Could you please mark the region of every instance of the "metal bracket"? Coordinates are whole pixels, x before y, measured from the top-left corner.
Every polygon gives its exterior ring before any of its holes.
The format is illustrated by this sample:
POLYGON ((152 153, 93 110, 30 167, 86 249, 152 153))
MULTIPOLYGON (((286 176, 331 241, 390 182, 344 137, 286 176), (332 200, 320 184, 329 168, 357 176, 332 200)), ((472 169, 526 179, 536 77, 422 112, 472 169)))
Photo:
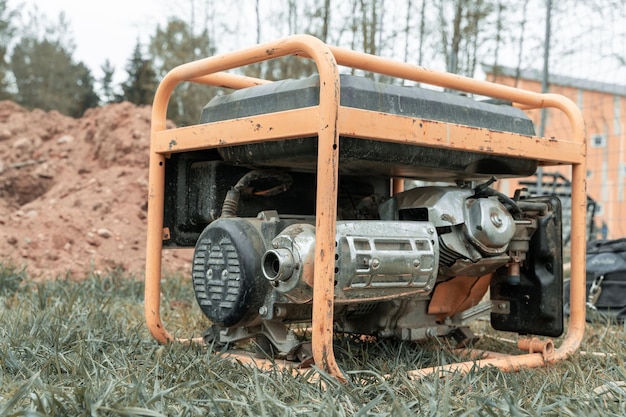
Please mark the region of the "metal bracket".
POLYGON ((496 314, 510 314, 510 302, 505 300, 491 300, 491 311, 496 314))

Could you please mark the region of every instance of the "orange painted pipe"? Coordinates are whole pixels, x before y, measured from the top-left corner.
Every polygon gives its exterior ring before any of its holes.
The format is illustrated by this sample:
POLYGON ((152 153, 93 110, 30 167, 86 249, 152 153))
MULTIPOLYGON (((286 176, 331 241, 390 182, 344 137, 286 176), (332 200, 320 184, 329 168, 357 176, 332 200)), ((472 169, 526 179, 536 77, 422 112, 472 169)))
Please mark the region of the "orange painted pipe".
MULTIPOLYGON (((160 293, 164 187, 164 156, 153 151, 156 133, 165 129, 167 105, 174 89, 179 83, 188 80, 212 81, 208 75, 228 69, 286 55, 302 53, 312 57, 317 64, 320 80, 318 182, 324 185, 317 187, 316 212, 317 216, 315 280, 312 325, 314 331, 312 336, 313 354, 316 363, 336 378, 344 379, 336 362, 332 345, 334 300, 334 242, 336 219, 339 139, 337 125, 339 101, 339 74, 334 57, 326 45, 317 39, 306 35, 297 35, 226 55, 208 58, 179 66, 168 73, 158 87, 153 104, 151 135, 151 149, 149 171, 148 217, 145 293, 145 313, 148 328, 155 339, 162 343, 173 341, 171 334, 164 328, 160 315, 160 293)), ((221 74, 220 83, 225 84, 229 77, 221 74)), ((242 82, 238 77, 231 85, 242 82)))
MULTIPOLYGON (((231 88, 245 88, 265 83, 269 81, 226 73, 227 70, 287 55, 298 55, 312 58, 316 63, 320 77, 320 100, 318 112, 318 181, 316 207, 316 242, 315 273, 312 324, 312 341, 315 363, 333 376, 343 380, 343 375, 336 363, 332 346, 333 333, 334 287, 334 241, 336 230, 336 219, 339 137, 344 132, 339 131, 340 104, 338 64, 406 79, 512 101, 517 107, 528 108, 552 107, 564 112, 572 125, 574 144, 578 144, 582 150, 578 160, 572 164, 572 181, 571 314, 566 336, 560 347, 547 358, 538 353, 506 356, 415 371, 414 375, 451 370, 468 370, 475 366, 496 366, 506 371, 541 365, 566 358, 576 350, 582 341, 585 321, 585 291, 586 151, 584 122, 578 108, 567 98, 552 94, 541 94, 427 69, 366 54, 329 46, 308 35, 296 35, 228 54, 207 58, 179 66, 168 73, 159 86, 153 103, 149 176, 147 249, 146 257, 145 312, 147 325, 152 335, 161 343, 177 340, 164 328, 160 315, 161 257, 163 234, 164 170, 166 154, 155 151, 156 133, 165 130, 167 105, 174 88, 181 82, 188 81, 231 88)), ((401 191, 401 181, 394 180, 394 192, 401 191)), ((480 151, 482 143, 474 143, 475 150, 480 151)))

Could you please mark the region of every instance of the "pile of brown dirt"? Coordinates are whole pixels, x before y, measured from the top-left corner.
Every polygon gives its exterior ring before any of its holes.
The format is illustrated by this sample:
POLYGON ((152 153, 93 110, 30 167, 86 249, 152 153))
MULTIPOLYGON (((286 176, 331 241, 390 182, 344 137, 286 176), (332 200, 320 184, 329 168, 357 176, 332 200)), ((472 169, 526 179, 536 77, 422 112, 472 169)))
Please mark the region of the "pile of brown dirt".
MULTIPOLYGON (((89 110, 81 119, 70 118, 55 111, 27 110, 9 101, 0 101, 0 262, 25 267, 30 276, 48 278, 64 276, 69 273, 78 278, 86 273, 120 269, 138 277, 143 277, 145 266, 145 246, 150 122, 151 108, 146 106, 138 107, 129 103, 113 104, 89 110)), ((164 270, 172 272, 190 270, 191 250, 167 250, 163 252, 164 270)))

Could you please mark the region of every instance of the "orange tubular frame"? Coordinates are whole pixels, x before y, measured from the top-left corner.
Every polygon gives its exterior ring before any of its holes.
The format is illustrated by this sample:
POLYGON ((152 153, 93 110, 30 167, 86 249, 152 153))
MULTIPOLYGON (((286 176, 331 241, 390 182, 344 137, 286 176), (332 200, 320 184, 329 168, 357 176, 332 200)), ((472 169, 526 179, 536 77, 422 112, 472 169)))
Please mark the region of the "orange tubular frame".
POLYGON ((317 178, 318 184, 316 198, 316 236, 312 325, 312 346, 315 365, 341 380, 345 378, 335 360, 333 348, 334 274, 334 242, 336 231, 337 192, 340 136, 346 136, 520 157, 536 160, 542 165, 572 165, 571 262, 571 314, 566 336, 560 347, 554 349, 551 341, 521 340, 520 347, 530 347, 528 354, 514 355, 493 354, 486 359, 412 371, 413 376, 449 370, 467 371, 473 367, 494 366, 506 371, 540 366, 567 358, 579 347, 583 337, 585 322, 585 289, 586 149, 584 123, 581 113, 571 100, 555 94, 541 94, 427 69, 366 54, 329 46, 316 38, 306 35, 296 35, 235 52, 203 59, 176 67, 165 76, 157 90, 152 109, 145 292, 145 313, 148 328, 155 339, 161 343, 189 340, 174 338, 165 328, 160 317, 161 263, 163 240, 168 236, 163 224, 165 159, 171 153, 271 140, 316 136, 319 140, 317 178), (573 137, 569 140, 534 138, 407 117, 341 107, 338 65, 379 73, 404 79, 496 98, 505 99, 524 109, 550 107, 562 111, 571 122, 573 137), (168 103, 174 89, 180 82, 192 82, 238 89, 261 84, 269 81, 230 74, 223 71, 287 55, 297 55, 313 59, 320 76, 320 101, 319 106, 166 130, 166 115, 168 103))

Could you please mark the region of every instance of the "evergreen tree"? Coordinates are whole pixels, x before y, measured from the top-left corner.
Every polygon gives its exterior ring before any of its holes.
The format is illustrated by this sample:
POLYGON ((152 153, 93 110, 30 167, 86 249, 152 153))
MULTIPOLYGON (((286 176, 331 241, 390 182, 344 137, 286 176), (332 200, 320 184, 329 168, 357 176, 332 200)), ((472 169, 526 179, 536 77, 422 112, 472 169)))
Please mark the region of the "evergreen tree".
POLYGON ((100 103, 100 98, 95 91, 94 82, 94 78, 88 68, 82 63, 76 64, 77 86, 75 97, 78 107, 78 115, 81 115, 89 108, 97 107, 100 103))
POLYGON ((128 74, 128 78, 122 85, 122 95, 118 97, 118 101, 127 101, 139 105, 152 104, 157 85, 156 74, 150 61, 144 58, 141 49, 141 43, 137 41, 135 48, 126 68, 128 74))
MULTIPOLYGON (((173 18, 168 21, 166 28, 158 27, 151 40, 149 49, 154 61, 157 74, 161 79, 171 69, 181 64, 210 56, 215 52, 207 29, 203 29, 199 35, 194 35, 191 26, 179 18, 173 18)), ((190 125, 198 122, 201 109, 215 93, 216 89, 191 83, 183 83, 177 87, 172 96, 169 104, 167 117, 180 125, 190 125)))
POLYGON ((93 78, 88 68, 82 63, 75 63, 72 56, 74 47, 70 34, 69 23, 65 18, 64 14, 60 14, 58 24, 48 24, 44 15, 40 15, 36 9, 30 14, 29 24, 21 30, 22 36, 11 52, 10 66, 15 83, 14 101, 27 108, 39 108, 45 110, 57 110, 64 114, 75 117, 81 116, 87 108, 98 106, 98 97, 94 91, 93 78))
POLYGON ((108 58, 101 67, 104 76, 100 79, 102 103, 106 104, 111 103, 115 101, 115 94, 113 84, 113 80, 115 69, 112 65, 108 58))
POLYGON ((57 110, 64 114, 75 117, 81 116, 86 109, 98 105, 98 98, 93 89, 93 79, 87 67, 83 63, 75 64, 69 51, 57 41, 46 39, 40 40, 25 36, 15 47, 11 56, 11 69, 15 78, 16 88, 15 101, 19 104, 28 108, 40 108, 44 110, 57 110))
POLYGON ((7 0, 0 0, 0 100, 13 98, 10 92, 9 81, 7 75, 9 71, 10 67, 6 60, 7 49, 15 33, 15 28, 12 23, 12 19, 15 17, 17 12, 9 10, 7 4, 7 0))

